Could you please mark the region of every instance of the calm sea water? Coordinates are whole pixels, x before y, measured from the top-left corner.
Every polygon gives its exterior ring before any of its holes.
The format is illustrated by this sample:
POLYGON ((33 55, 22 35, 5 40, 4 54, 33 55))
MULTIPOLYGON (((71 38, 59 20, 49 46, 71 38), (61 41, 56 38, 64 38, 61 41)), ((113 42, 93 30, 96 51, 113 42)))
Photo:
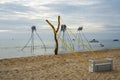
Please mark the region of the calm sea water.
MULTIPOLYGON (((43 55, 53 55, 54 53, 54 49, 55 45, 53 37, 52 39, 45 39, 47 38, 43 39, 43 40, 46 46, 46 49, 48 50, 45 51, 44 47, 41 42, 38 38, 35 38, 34 41, 34 53, 31 53, 31 40, 29 43, 27 46, 27 47, 24 48, 24 50, 21 50, 25 45, 28 41, 28 39, 10 39, 0 40, 0 59, 7 58, 22 57, 28 56, 43 55)), ((67 43, 67 47, 62 43, 64 42, 61 42, 59 39, 59 54, 67 53, 70 52, 70 49, 67 49, 68 46, 69 47, 75 51, 78 52, 89 51, 88 47, 93 50, 97 50, 112 49, 116 49, 120 48, 120 41, 113 41, 113 38, 109 39, 103 38, 97 38, 96 40, 100 41, 98 42, 100 43, 91 43, 86 41, 86 40, 87 39, 81 38, 81 41, 83 41, 85 46, 83 46, 83 43, 79 43, 79 41, 78 40, 74 38, 70 39, 69 36, 65 38, 64 37, 65 43, 66 45, 67 43), (102 43, 102 47, 101 45, 102 43), (87 49, 86 47, 87 45, 87 49)), ((88 38, 87 40, 90 41, 92 40, 92 38, 88 38)))

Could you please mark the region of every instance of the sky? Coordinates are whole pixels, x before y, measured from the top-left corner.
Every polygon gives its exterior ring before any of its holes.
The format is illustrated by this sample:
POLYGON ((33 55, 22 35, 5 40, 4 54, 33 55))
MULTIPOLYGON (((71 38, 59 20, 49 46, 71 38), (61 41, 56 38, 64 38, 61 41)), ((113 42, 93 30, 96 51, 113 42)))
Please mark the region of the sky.
MULTIPOLYGON (((0 0, 0 34, 1 38, 6 37, 7 37, 12 34, 14 35, 19 34, 21 34, 29 33, 30 31, 31 26, 35 25, 41 34, 47 33, 49 30, 46 32, 43 30, 47 29, 51 29, 49 25, 47 24, 45 20, 47 19, 53 24, 56 26, 57 26, 57 16, 61 16, 61 24, 65 24, 70 28, 72 29, 73 28, 77 29, 79 26, 83 26, 84 30, 87 32, 97 32, 104 33, 102 32, 109 34, 110 32, 110 35, 113 34, 117 35, 118 38, 120 34, 120 0, 0 0)), ((24 35, 20 35, 22 36, 24 35)))

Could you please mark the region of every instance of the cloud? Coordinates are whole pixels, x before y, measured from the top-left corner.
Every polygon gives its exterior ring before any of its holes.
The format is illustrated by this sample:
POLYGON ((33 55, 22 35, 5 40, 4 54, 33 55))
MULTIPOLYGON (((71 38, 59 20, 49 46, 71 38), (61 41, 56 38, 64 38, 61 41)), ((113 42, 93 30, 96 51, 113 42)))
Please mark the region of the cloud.
POLYGON ((3 3, 1 4, 0 5, 0 10, 6 12, 4 11, 9 12, 24 12, 35 11, 33 9, 27 6, 21 5, 23 4, 10 3, 3 3))
POLYGON ((7 20, 11 19, 12 20, 16 20, 20 18, 28 18, 28 16, 29 16, 32 15, 28 13, 32 13, 36 11, 32 8, 28 6, 24 6, 24 5, 11 2, 9 3, 4 3, 0 4, 0 12, 1 16, 0 14, 1 20, 7 20), (28 15, 28 14, 29 14, 30 15, 28 15))
POLYGON ((74 27, 76 28, 82 25, 86 27, 84 28, 88 31, 101 31, 106 29, 113 25, 119 25, 120 21, 120 13, 119 9, 120 5, 119 6, 120 1, 118 0, 109 0, 111 1, 105 0, 33 0, 0 0, 0 27, 3 27, 0 29, 6 29, 13 30, 17 31, 22 30, 28 26, 29 26, 35 25, 42 29, 44 28, 48 29, 49 25, 44 21, 47 19, 51 22, 56 25, 57 21, 57 16, 60 15, 61 15, 61 23, 66 24, 72 28, 74 27), (109 23, 109 27, 108 25, 109 23))
POLYGON ((0 30, 0 33, 9 32, 11 32, 11 30, 0 30))
POLYGON ((0 0, 0 3, 5 3, 17 1, 18 0, 0 0))

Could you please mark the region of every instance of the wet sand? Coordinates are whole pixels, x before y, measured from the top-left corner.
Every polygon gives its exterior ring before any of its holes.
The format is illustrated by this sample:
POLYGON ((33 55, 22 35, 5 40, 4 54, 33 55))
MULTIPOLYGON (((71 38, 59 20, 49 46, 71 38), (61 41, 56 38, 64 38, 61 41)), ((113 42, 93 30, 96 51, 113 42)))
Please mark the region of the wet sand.
POLYGON ((16 58, 8 59, 4 59, 0 60, 0 80, 120 80, 120 49, 116 49, 112 50, 108 50, 96 51, 95 53, 99 54, 97 55, 97 56, 92 54, 91 52, 85 52, 77 53, 77 57, 73 54, 68 54, 52 55, 40 56, 28 57, 16 58), (101 72, 94 72, 92 73, 88 71, 88 67, 87 63, 89 59, 94 59, 101 58, 101 56, 102 54, 102 58, 112 58, 113 60, 113 71, 101 72), (81 57, 82 59, 84 61, 81 61, 81 57), (79 55, 79 59, 78 57, 79 55))

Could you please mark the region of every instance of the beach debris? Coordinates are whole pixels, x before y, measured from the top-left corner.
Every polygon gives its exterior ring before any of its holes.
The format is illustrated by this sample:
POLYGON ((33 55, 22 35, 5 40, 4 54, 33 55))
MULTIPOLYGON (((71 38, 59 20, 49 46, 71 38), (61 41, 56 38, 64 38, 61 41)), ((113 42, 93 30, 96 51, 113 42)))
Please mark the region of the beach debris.
POLYGON ((113 60, 111 58, 107 58, 103 60, 89 60, 89 65, 90 63, 89 68, 89 72, 94 72, 107 71, 111 71, 113 68, 113 60))
POLYGON ((54 34, 54 39, 56 43, 56 46, 54 51, 56 56, 58 53, 58 43, 57 34, 59 30, 60 26, 60 16, 58 16, 58 25, 56 30, 55 28, 47 19, 46 22, 52 27, 54 34))
POLYGON ((35 50, 34 45, 34 34, 35 32, 38 38, 39 38, 43 45, 46 52, 46 47, 43 41, 39 35, 36 30, 36 26, 32 26, 31 28, 32 34, 31 32, 31 37, 30 38, 26 44, 21 50, 23 51, 25 47, 26 48, 29 43, 31 42, 31 52, 34 56, 34 48, 35 50))

